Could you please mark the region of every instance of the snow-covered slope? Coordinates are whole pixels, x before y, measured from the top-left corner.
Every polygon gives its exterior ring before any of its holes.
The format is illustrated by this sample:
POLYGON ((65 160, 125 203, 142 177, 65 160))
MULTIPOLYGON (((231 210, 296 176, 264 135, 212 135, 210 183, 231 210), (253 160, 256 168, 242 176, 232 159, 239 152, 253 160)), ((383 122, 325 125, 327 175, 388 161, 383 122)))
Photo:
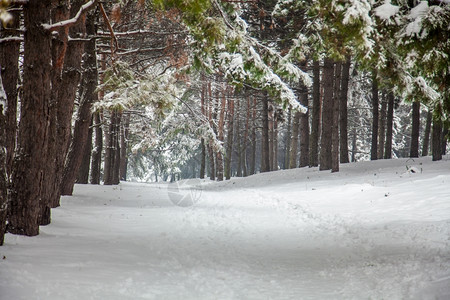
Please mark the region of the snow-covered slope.
POLYGON ((339 173, 320 172, 315 168, 287 170, 234 179, 222 183, 194 180, 168 184, 122 183, 119 187, 78 185, 73 197, 64 197, 61 207, 53 210, 53 224, 41 228, 41 235, 32 238, 6 235, 6 245, 0 248, 0 299, 306 299, 450 299, 450 156, 439 162, 431 162, 430 158, 376 161, 342 165, 339 173))

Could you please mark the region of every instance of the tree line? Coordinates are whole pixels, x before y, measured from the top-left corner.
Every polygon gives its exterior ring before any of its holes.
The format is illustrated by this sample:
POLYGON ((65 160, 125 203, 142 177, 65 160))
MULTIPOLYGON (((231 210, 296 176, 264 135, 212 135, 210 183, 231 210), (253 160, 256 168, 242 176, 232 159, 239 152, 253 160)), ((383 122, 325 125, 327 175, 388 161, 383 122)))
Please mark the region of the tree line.
POLYGON ((254 1, 122 1, 105 3, 93 0, 11 1, 10 6, 0 8, 6 15, 0 34, 1 97, 0 106, 0 243, 5 232, 31 236, 39 234, 39 226, 50 224, 51 209, 59 206, 61 195, 72 195, 75 183, 114 184, 130 178, 145 180, 172 180, 195 177, 219 180, 288 168, 311 167, 338 172, 340 164, 361 159, 388 159, 394 157, 428 155, 430 147, 433 160, 441 160, 447 146, 449 101, 448 44, 450 5, 442 1, 254 1))

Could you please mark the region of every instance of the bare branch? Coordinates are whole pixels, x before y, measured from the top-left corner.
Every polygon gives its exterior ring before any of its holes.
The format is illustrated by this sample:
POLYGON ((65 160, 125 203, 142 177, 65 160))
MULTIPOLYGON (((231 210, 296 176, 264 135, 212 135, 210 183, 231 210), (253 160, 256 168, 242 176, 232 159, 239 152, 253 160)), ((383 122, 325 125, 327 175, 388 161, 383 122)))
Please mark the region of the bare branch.
POLYGON ((90 0, 90 1, 83 5, 82 5, 80 9, 74 17, 70 19, 59 22, 52 24, 42 24, 42 27, 46 30, 52 31, 59 28, 68 26, 72 26, 76 24, 85 13, 94 6, 97 2, 97 0, 90 0))
MULTIPOLYGON (((118 46, 118 42, 113 29, 110 22, 108 17, 106 13, 102 4, 103 3, 99 3, 99 6, 104 20, 107 25, 108 29, 109 29, 111 38, 114 43, 116 51, 119 47, 118 46)), ((115 51, 113 49, 112 44, 111 46, 111 53, 112 55, 115 51)))
POLYGON ((0 39, 0 43, 17 42, 22 42, 23 40, 23 38, 21 37, 5 37, 7 38, 2 38, 0 39))

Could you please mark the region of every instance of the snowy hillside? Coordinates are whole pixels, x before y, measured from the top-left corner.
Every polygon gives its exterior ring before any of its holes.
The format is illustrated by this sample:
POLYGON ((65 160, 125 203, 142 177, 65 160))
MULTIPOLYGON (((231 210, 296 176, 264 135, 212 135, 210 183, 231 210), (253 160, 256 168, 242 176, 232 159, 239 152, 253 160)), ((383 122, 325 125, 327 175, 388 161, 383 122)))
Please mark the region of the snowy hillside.
POLYGON ((256 175, 220 183, 205 181, 184 181, 173 184, 151 184, 123 183, 119 186, 76 186, 75 196, 64 198, 61 206, 53 211, 53 224, 41 228, 41 235, 31 238, 7 234, 4 247, 0 247, 0 299, 287 299, 450 299, 450 156, 433 163, 430 158, 373 161, 342 165, 339 173, 320 172, 315 168, 296 169, 256 175))

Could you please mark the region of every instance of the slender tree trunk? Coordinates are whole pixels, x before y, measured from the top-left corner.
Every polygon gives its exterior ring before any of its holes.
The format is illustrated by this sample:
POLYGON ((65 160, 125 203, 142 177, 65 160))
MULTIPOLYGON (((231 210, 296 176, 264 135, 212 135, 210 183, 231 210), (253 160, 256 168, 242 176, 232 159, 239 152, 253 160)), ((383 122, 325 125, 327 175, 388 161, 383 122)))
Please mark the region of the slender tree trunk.
POLYGON ((86 144, 84 148, 84 152, 82 156, 82 160, 77 177, 76 182, 76 183, 83 184, 88 184, 89 182, 89 176, 91 157, 92 145, 93 129, 92 125, 93 119, 91 116, 91 123, 89 127, 87 139, 86 144))
POLYGON ((283 169, 288 169, 289 167, 290 162, 291 142, 291 137, 292 131, 291 133, 292 113, 292 107, 290 106, 288 110, 287 127, 285 138, 285 155, 283 169))
POLYGON ((115 121, 114 136, 114 145, 113 152, 114 150, 113 170, 112 181, 113 185, 118 185, 120 182, 120 174, 121 158, 120 137, 120 131, 122 120, 122 112, 117 112, 115 121))
POLYGON ((24 23, 26 30, 24 35, 23 90, 23 99, 21 107, 21 118, 17 142, 17 151, 13 165, 11 197, 10 199, 11 207, 8 223, 8 231, 12 233, 33 236, 39 234, 40 210, 43 189, 45 184, 43 175, 45 170, 48 135, 47 135, 49 118, 48 111, 51 95, 51 33, 42 29, 41 24, 50 23, 50 10, 51 0, 30 0, 24 8, 24 23))
POLYGON ((372 81, 372 106, 373 104, 372 113, 372 131, 371 154, 371 160, 377 160, 378 156, 378 130, 379 112, 379 108, 378 85, 376 71, 373 72, 372 81))
POLYGON ((124 117, 123 122, 123 126, 121 127, 120 148, 120 180, 126 181, 127 180, 127 176, 128 156, 127 157, 128 143, 129 130, 130 120, 130 114, 125 114, 124 117))
MULTIPOLYGON (((300 129, 299 127, 300 133, 300 156, 299 167, 305 167, 309 165, 309 142, 310 138, 309 121, 309 110, 305 113, 300 115, 299 123, 300 129)), ((300 102, 303 106, 308 107, 308 96, 306 88, 304 86, 304 90, 300 96, 300 102)))
POLYGON ((95 130, 95 144, 94 148, 92 152, 91 171, 90 184, 100 184, 101 164, 101 158, 103 146, 103 136, 102 127, 101 123, 102 123, 100 112, 95 112, 93 116, 94 120, 95 130))
POLYGON ((348 89, 350 77, 350 72, 351 58, 348 56, 342 67, 341 90, 339 96, 339 112, 340 118, 339 122, 340 138, 340 163, 349 163, 348 146, 348 111, 347 107, 348 101, 348 89))
POLYGON ((296 113, 295 111, 292 127, 292 132, 291 143, 290 150, 291 148, 290 159, 289 168, 292 169, 297 167, 297 161, 298 147, 299 129, 299 125, 301 113, 297 111, 296 113))
POLYGON ((246 177, 248 176, 247 157, 249 129, 249 125, 251 113, 251 99, 248 95, 247 98, 247 112, 246 117, 244 134, 242 143, 243 147, 242 156, 242 168, 243 176, 246 177))
POLYGON ((356 128, 353 128, 352 146, 352 151, 351 160, 352 162, 356 162, 357 143, 357 135, 356 128))
POLYGON ((410 153, 410 157, 419 157, 419 142, 420 120, 420 103, 418 102, 413 102, 412 107, 412 129, 411 136, 410 153))
POLYGON ((310 166, 318 166, 319 160, 319 150, 320 118, 321 113, 320 92, 320 66, 319 61, 315 60, 313 63, 313 95, 312 118, 311 126, 310 145, 310 166))
POLYGON ((269 106, 268 117, 268 125, 269 133, 268 131, 269 143, 269 167, 269 171, 273 170, 273 163, 274 143, 274 138, 273 134, 274 120, 274 109, 275 109, 273 104, 270 100, 269 106))
POLYGON ((424 136, 422 151, 422 156, 428 156, 429 151, 430 137, 432 120, 433 114, 432 115, 432 110, 429 110, 427 114, 426 125, 425 129, 424 136))
POLYGON ((446 154, 447 142, 447 138, 449 131, 449 129, 447 128, 443 128, 441 136, 441 155, 445 155, 446 154))
POLYGON ((215 174, 216 176, 215 165, 214 152, 212 144, 212 142, 210 142, 210 144, 208 147, 209 160, 210 166, 210 180, 214 180, 216 179, 215 174))
POLYGON ((385 95, 382 99, 380 114, 379 123, 379 134, 378 139, 379 143, 378 148, 378 159, 383 159, 384 157, 385 144, 386 136, 386 115, 387 103, 385 95))
MULTIPOLYGON (((220 97, 219 119, 218 126, 218 140, 221 142, 225 141, 224 140, 224 133, 225 115, 226 99, 225 92, 225 88, 217 90, 221 90, 222 92, 221 96, 219 91, 217 94, 219 100, 220 97)), ((217 168, 217 177, 218 181, 223 181, 224 179, 224 169, 223 156, 222 152, 218 150, 216 154, 217 168)))
POLYGON ((227 145, 225 161, 225 176, 228 181, 231 177, 231 166, 233 150, 233 140, 234 134, 233 136, 234 130, 233 124, 234 116, 234 100, 230 98, 227 99, 228 103, 228 119, 227 126, 228 130, 227 141, 227 145))
POLYGON ((203 137, 201 140, 201 159, 200 174, 200 178, 203 179, 205 178, 206 159, 206 152, 205 141, 203 137))
POLYGON ((384 156, 385 159, 391 159, 392 157, 392 149, 393 131, 393 127, 394 105, 394 95, 392 91, 390 91, 387 96, 388 98, 388 104, 387 119, 386 134, 386 138, 384 156))
POLYGON ((268 118, 269 110, 269 101, 268 97, 267 92, 264 92, 262 103, 262 140, 261 163, 261 172, 269 172, 270 170, 269 147, 269 122, 268 118))
POLYGON ((321 144, 320 159, 320 163, 319 170, 330 170, 332 167, 332 136, 333 114, 333 93, 334 71, 334 64, 332 60, 328 58, 324 58, 323 77, 324 94, 323 99, 322 124, 321 144))
MULTIPOLYGON (((98 100, 98 95, 96 91, 98 83, 97 58, 96 53, 96 39, 90 39, 85 46, 82 44, 76 48, 78 57, 79 53, 81 61, 81 55, 78 51, 85 51, 83 66, 84 72, 82 85, 84 86, 80 104, 78 111, 73 134, 73 138, 69 149, 64 167, 64 171, 61 183, 61 195, 72 195, 75 181, 82 162, 84 153, 88 138, 88 134, 92 116, 91 110, 92 104, 98 100)), ((85 26, 86 33, 90 36, 95 36, 96 32, 96 13, 92 12, 88 14, 85 26)), ((83 31, 81 27, 78 32, 83 31)))
MULTIPOLYGON (((0 57, 1 75, 3 80, 3 86, 6 96, 7 105, 6 110, 6 120, 4 125, 6 129, 5 135, 5 144, 7 156, 6 161, 7 179, 10 175, 12 170, 12 166, 16 141, 17 127, 17 109, 18 91, 17 87, 19 79, 19 68, 18 70, 19 56, 20 42, 14 41, 15 42, 0 43, 0 57)), ((20 18, 20 12, 11 10, 10 12, 13 19, 7 28, 14 29, 19 28, 20 18)), ((4 30, 2 26, 0 26, 0 38, 13 37, 19 35, 13 30, 4 30)))
POLYGON ((273 125, 273 153, 272 170, 274 171, 278 170, 278 115, 279 115, 278 111, 275 111, 273 125))
POLYGON ((252 126, 251 137, 251 141, 252 149, 251 147, 250 165, 250 169, 249 174, 251 175, 255 174, 256 170, 256 149, 257 145, 256 140, 256 114, 257 110, 256 99, 257 98, 253 97, 252 114, 252 126))

